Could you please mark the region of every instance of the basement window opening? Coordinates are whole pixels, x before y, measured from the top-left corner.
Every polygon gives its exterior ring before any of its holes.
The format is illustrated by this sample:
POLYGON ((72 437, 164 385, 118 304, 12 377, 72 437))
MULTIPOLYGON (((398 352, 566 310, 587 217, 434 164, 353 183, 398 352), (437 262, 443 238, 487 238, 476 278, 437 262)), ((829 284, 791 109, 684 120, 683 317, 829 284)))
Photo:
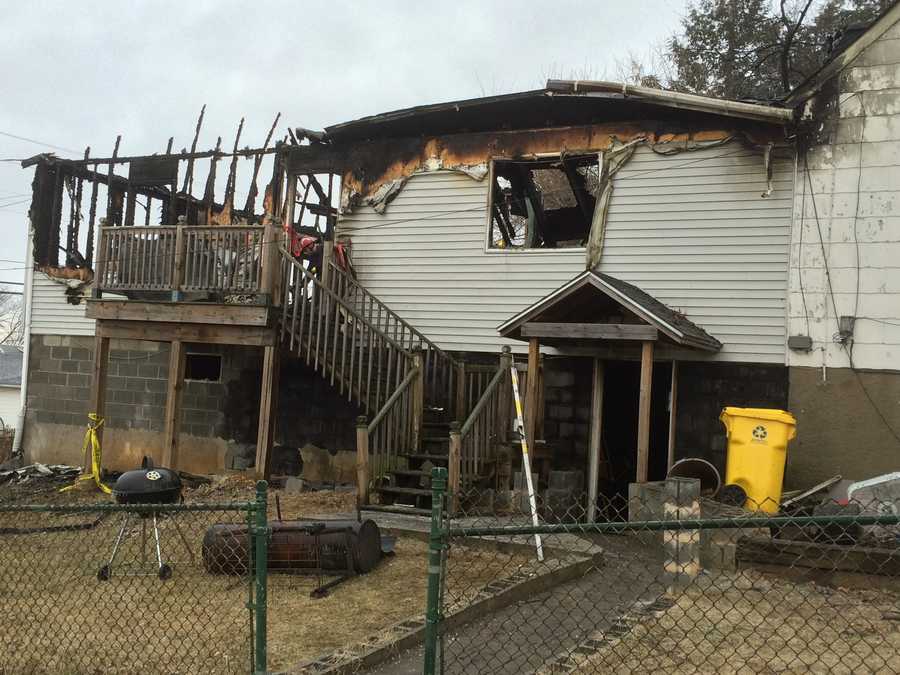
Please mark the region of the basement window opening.
POLYGON ((599 156, 595 154, 564 156, 531 160, 496 160, 493 165, 493 179, 491 189, 490 249, 538 249, 583 248, 588 238, 600 188, 599 156))
POLYGON ((211 382, 219 382, 221 378, 222 362, 222 356, 218 354, 194 353, 187 353, 185 356, 185 380, 189 380, 211 382))

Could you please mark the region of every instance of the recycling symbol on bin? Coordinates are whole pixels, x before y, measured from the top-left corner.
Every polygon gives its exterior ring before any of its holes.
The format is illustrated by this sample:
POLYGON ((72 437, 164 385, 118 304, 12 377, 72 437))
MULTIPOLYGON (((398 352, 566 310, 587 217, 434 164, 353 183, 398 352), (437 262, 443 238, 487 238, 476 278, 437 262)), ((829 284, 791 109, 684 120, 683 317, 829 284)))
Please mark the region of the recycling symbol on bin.
POLYGON ((767 437, 767 431, 765 427, 760 424, 753 429, 752 434, 755 440, 760 441, 764 441, 767 437))

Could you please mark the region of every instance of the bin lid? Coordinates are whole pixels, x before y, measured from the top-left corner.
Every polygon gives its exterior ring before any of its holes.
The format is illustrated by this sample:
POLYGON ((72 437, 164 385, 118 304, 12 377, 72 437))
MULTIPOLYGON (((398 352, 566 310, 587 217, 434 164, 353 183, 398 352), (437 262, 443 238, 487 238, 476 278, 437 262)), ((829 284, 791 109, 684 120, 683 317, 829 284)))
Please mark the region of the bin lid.
POLYGON ((728 406, 723 409, 722 416, 743 417, 775 421, 790 425, 796 425, 796 421, 793 415, 789 412, 777 409, 751 408, 732 407, 728 406))

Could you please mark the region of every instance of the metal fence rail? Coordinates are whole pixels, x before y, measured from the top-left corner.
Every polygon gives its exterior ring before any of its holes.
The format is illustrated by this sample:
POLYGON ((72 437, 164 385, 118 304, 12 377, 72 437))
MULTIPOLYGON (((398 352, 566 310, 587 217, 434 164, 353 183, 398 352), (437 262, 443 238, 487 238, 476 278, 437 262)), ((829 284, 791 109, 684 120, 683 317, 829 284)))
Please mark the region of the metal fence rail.
POLYGON ((793 512, 776 515, 751 512, 700 496, 697 482, 681 479, 661 482, 601 505, 601 522, 587 523, 584 494, 556 485, 541 491, 538 500, 539 525, 533 525, 526 495, 495 489, 480 495, 465 494, 452 521, 445 510, 446 470, 436 468, 432 475, 433 497, 424 673, 525 673, 861 672, 900 673, 900 502, 840 503, 813 497, 793 512), (492 552, 490 576, 457 559, 455 550, 476 545, 492 552), (535 536, 541 537, 543 560, 536 555, 535 536), (460 622, 462 610, 477 619, 460 622))
POLYGON ((260 482, 255 501, 205 504, 131 505, 89 503, 69 505, 0 505, 0 622, 4 627, 4 645, 0 653, 0 673, 87 673, 110 672, 171 673, 241 673, 266 671, 266 614, 267 556, 266 485, 260 482), (231 552, 242 564, 224 569, 210 553, 207 537, 210 526, 223 523, 237 526, 243 534, 240 550, 231 552))

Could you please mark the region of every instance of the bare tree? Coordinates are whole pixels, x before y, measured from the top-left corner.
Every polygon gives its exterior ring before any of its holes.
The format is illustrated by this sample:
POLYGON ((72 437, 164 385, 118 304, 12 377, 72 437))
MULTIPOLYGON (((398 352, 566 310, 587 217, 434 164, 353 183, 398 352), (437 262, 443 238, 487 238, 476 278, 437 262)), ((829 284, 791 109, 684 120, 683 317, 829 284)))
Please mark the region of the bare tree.
POLYGON ((786 93, 791 90, 792 56, 792 51, 798 31, 801 27, 812 4, 812 0, 805 0, 799 5, 794 7, 792 12, 787 6, 787 0, 780 0, 780 17, 784 32, 782 38, 779 59, 779 68, 782 91, 786 93))
POLYGON ((22 346, 24 341, 24 307, 21 293, 0 288, 0 344, 22 346))

